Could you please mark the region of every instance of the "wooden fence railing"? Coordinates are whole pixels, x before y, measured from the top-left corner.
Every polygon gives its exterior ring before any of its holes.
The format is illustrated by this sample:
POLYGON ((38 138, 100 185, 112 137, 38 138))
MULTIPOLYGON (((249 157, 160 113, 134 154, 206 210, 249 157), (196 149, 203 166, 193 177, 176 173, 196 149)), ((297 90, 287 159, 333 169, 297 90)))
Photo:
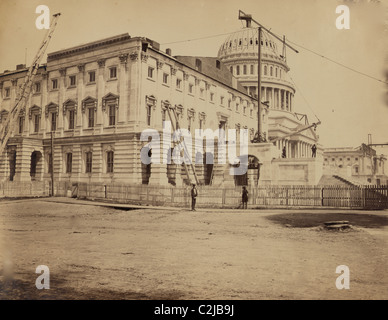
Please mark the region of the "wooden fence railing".
MULTIPOLYGON (((381 209, 388 209, 388 185, 372 186, 309 186, 296 185, 292 186, 252 186, 248 187, 249 195, 248 205, 253 208, 258 207, 327 207, 350 208, 381 209)), ((144 185, 112 184, 65 182, 55 183, 55 195, 79 197, 89 199, 103 199, 126 203, 150 205, 189 207, 191 202, 190 193, 190 187, 156 186, 144 185)), ((198 186, 199 193, 197 203, 199 207, 237 208, 241 203, 241 187, 228 187, 220 188, 209 186, 198 186)), ((6 182, 0 183, 0 197, 41 196, 50 196, 50 183, 46 181, 39 182, 6 182)))

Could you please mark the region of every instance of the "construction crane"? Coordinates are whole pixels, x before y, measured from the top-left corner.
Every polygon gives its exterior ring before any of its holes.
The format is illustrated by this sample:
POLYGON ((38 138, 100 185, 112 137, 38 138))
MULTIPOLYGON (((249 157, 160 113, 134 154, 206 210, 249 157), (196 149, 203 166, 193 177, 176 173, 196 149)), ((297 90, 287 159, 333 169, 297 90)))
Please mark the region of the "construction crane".
MULTIPOLYGON (((179 120, 174 107, 170 105, 167 109, 168 113, 171 123, 173 131, 177 131, 178 132, 180 137, 182 136, 181 128, 180 127, 179 120), (176 127, 175 129, 175 125, 176 123, 176 127), (174 115, 174 120, 173 118, 174 115)), ((190 158, 190 153, 189 153, 186 145, 184 140, 183 138, 182 142, 184 154, 185 158, 186 158, 190 160, 191 169, 192 169, 197 186, 198 184, 199 186, 199 181, 197 176, 196 173, 195 168, 190 158)), ((189 171, 186 164, 185 159, 184 160, 183 162, 187 178, 190 184, 192 183, 190 178, 189 171)))
POLYGON ((4 153, 7 143, 13 132, 17 123, 19 115, 25 108, 32 88, 33 82, 38 70, 40 62, 47 48, 57 24, 60 14, 61 13, 53 14, 53 18, 51 22, 50 28, 48 29, 39 49, 33 60, 31 65, 28 70, 27 74, 21 87, 17 95, 15 104, 9 112, 7 117, 0 129, 0 156, 4 153))
POLYGON ((314 128, 314 130, 315 130, 317 126, 321 124, 321 123, 320 119, 318 122, 311 124, 301 126, 300 125, 298 130, 298 128, 285 135, 283 135, 274 139, 270 139, 269 142, 273 142, 272 143, 283 139, 290 136, 297 134, 306 130, 310 128, 314 128))

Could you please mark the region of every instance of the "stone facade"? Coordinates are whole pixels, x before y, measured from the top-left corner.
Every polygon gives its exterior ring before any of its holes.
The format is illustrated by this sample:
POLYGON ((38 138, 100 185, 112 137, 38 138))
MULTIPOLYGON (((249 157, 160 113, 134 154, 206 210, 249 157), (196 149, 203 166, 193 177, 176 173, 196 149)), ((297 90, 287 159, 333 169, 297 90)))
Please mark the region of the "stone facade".
POLYGON ((385 169, 387 158, 383 155, 378 155, 374 149, 364 144, 355 148, 351 147, 333 148, 325 148, 323 155, 323 175, 334 175, 339 176, 353 183, 366 185, 371 184, 388 184, 388 176, 385 169))
MULTIPOLYGON (((140 141, 141 132, 146 129, 153 129, 162 132, 164 120, 169 121, 168 108, 172 106, 178 116, 180 127, 189 129, 194 135, 195 129, 237 129, 237 151, 239 143, 239 131, 247 128, 252 138, 257 122, 257 101, 232 82, 222 82, 206 74, 205 70, 198 70, 159 50, 159 44, 146 38, 131 38, 127 33, 118 36, 48 54, 47 64, 39 68, 31 95, 13 137, 9 140, 7 153, 1 157, 0 170, 0 180, 26 181, 43 179, 49 180, 51 176, 51 142, 53 137, 53 167, 55 180, 62 181, 105 183, 121 182, 139 184, 180 184, 189 181, 181 165, 152 164, 148 167, 140 162, 140 151, 147 142, 140 141)), ((27 71, 25 68, 14 72, 7 72, 0 75, 1 87, 0 114, 3 121, 15 101, 18 86, 22 82, 27 71)), ((225 165, 214 170, 214 181, 224 182, 225 165)), ((212 169, 201 166, 197 168, 201 182, 205 182, 212 169)), ((167 153, 170 146, 162 145, 162 150, 167 153)), ((214 64, 215 69, 221 69, 220 64, 214 64)), ((198 156, 193 148, 193 160, 198 156)))

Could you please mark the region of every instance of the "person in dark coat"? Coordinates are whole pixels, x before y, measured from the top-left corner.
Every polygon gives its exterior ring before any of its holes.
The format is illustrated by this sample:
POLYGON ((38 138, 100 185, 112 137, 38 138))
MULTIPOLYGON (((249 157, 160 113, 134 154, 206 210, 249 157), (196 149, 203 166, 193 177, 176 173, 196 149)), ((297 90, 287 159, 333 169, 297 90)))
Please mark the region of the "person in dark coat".
POLYGON ((192 205, 192 211, 196 211, 195 208, 196 202, 196 198, 198 195, 197 188, 196 190, 196 185, 194 184, 193 183, 191 191, 192 205))
POLYGON ((242 199, 243 209, 247 209, 248 195, 248 191, 245 186, 243 186, 242 193, 242 199))
POLYGON ((317 148, 315 144, 314 144, 311 149, 312 151, 312 157, 316 157, 316 152, 317 148))

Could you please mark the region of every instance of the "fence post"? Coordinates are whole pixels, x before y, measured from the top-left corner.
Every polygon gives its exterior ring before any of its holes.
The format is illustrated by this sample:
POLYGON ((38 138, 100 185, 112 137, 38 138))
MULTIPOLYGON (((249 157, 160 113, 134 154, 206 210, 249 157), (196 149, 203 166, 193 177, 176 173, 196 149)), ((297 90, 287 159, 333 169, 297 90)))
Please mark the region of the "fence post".
POLYGON ((289 202, 288 199, 288 186, 286 186, 286 205, 287 207, 289 202))
POLYGON ((323 208, 324 204, 324 187, 322 187, 321 190, 321 205, 323 208))

